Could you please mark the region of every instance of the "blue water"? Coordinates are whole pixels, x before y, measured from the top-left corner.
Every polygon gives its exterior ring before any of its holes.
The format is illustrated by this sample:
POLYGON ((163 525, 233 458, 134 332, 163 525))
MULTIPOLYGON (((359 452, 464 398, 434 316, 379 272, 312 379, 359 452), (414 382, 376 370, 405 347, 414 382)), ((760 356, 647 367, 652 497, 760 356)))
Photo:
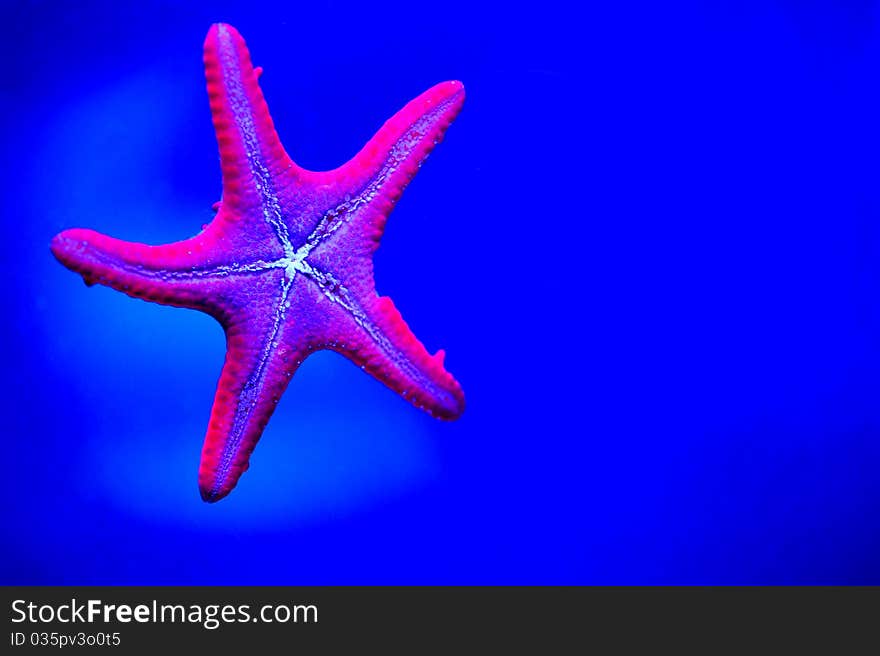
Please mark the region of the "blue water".
POLYGON ((0 271, 4 285, 3 343, 0 583, 880 583, 880 23, 875 3, 744 1, 725 3, 608 3, 580 14, 546 1, 528 9, 480 9, 477 3, 223 3, 4 3, 3 8, 3 238, 0 271), (347 160, 405 102, 438 81, 460 78, 468 91, 464 110, 393 213, 376 260, 376 280, 431 351, 442 348, 469 401, 461 421, 445 424, 420 413, 335 353, 314 355, 297 373, 233 495, 213 506, 201 502, 196 485, 198 458, 225 346, 222 331, 207 315, 135 301, 103 287, 87 288, 48 254, 51 235, 67 227, 90 227, 122 238, 159 243, 191 236, 210 220, 221 182, 201 66, 201 45, 211 21, 235 24, 248 41, 280 135, 294 159, 307 168, 330 169, 347 160))

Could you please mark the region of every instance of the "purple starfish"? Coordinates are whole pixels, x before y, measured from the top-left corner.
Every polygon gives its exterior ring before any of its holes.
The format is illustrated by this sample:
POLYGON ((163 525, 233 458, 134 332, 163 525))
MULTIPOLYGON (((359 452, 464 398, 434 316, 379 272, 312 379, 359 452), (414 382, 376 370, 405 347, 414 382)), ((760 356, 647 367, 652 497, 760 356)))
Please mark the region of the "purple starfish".
POLYGON ((431 356, 406 325, 390 299, 375 293, 372 263, 387 218, 408 182, 461 109, 465 92, 460 82, 442 82, 413 100, 391 118, 350 162, 330 172, 310 172, 295 165, 281 145, 258 83, 260 69, 254 69, 244 40, 232 26, 218 23, 210 28, 204 47, 207 86, 222 168, 223 190, 216 217, 201 233, 184 241, 157 246, 122 241, 85 229, 65 230, 53 238, 50 250, 63 265, 82 275, 87 285, 100 283, 147 301, 201 310, 215 317, 226 330, 227 350, 202 453, 198 482, 203 500, 214 502, 229 494, 247 467, 250 455, 295 370, 311 352, 324 348, 340 352, 417 406, 442 419, 456 419, 465 408, 461 386, 443 367, 443 350, 431 356))

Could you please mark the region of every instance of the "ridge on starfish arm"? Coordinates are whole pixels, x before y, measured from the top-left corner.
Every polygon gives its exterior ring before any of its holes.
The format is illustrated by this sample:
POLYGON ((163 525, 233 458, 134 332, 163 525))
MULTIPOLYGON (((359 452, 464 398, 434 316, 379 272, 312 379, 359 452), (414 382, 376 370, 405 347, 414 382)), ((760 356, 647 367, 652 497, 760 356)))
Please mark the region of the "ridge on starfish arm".
POLYGON ((87 285, 98 283, 151 302, 201 310, 215 317, 225 329, 227 350, 203 447, 198 481, 203 500, 214 502, 229 494, 248 465, 249 458, 291 376, 310 353, 322 349, 336 350, 420 408, 441 419, 454 420, 465 410, 461 385, 444 369, 444 351, 431 355, 410 330, 389 298, 376 295, 371 261, 389 215, 401 193, 462 107, 465 92, 460 82, 443 82, 424 92, 391 117, 355 157, 334 171, 314 172, 296 166, 281 145, 257 80, 261 71, 253 68, 245 42, 232 26, 217 23, 210 28, 204 47, 204 60, 212 117, 218 141, 222 174, 222 196, 215 219, 196 236, 175 243, 153 246, 123 241, 84 229, 68 229, 53 237, 50 250, 62 264, 83 276, 87 285))

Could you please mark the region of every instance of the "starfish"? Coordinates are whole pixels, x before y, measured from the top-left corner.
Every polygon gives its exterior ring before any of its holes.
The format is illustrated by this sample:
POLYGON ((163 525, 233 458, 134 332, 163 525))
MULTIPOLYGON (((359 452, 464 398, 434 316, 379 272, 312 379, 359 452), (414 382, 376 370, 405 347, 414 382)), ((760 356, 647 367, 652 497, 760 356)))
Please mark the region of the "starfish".
POLYGON ((62 264, 81 275, 87 285, 103 284, 134 297, 161 304, 200 310, 216 318, 225 330, 227 350, 201 455, 198 482, 202 499, 212 503, 226 496, 237 483, 275 407, 297 368, 310 353, 327 348, 342 354, 416 406, 443 420, 456 419, 465 409, 461 385, 445 370, 443 350, 431 356, 404 321, 390 299, 375 292, 372 260, 387 219, 401 193, 462 107, 465 91, 459 81, 442 82, 423 93, 398 111, 349 162, 329 172, 313 172, 295 165, 280 143, 258 82, 262 69, 253 67, 245 41, 231 25, 217 23, 210 28, 203 48, 207 87, 222 169, 222 194, 215 217, 197 236, 174 243, 153 246, 116 239, 87 229, 68 229, 53 237, 50 250, 62 264))

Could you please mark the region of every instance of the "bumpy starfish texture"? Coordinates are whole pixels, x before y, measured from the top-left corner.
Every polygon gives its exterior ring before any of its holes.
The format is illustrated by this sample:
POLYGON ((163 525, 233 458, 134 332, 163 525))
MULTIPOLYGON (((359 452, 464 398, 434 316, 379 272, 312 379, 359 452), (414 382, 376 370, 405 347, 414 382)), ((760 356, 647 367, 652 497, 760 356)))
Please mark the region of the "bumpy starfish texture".
POLYGON ((458 81, 440 83, 413 100, 391 118, 352 160, 331 172, 313 172, 298 167, 286 153, 275 130, 244 40, 232 26, 218 23, 210 28, 204 47, 207 86, 222 168, 222 196, 215 219, 195 237, 158 247, 123 241, 84 229, 65 230, 53 238, 50 250, 63 265, 82 275, 87 285, 98 283, 155 303, 201 310, 215 317, 226 331, 227 349, 202 453, 198 482, 203 500, 214 502, 229 494, 247 468, 249 458, 291 376, 310 353, 329 348, 343 354, 418 407, 442 419, 456 419, 465 407, 461 387, 445 369, 443 350, 431 356, 407 326, 389 298, 376 295, 371 262, 387 218, 399 196, 462 107, 464 88, 458 81))

